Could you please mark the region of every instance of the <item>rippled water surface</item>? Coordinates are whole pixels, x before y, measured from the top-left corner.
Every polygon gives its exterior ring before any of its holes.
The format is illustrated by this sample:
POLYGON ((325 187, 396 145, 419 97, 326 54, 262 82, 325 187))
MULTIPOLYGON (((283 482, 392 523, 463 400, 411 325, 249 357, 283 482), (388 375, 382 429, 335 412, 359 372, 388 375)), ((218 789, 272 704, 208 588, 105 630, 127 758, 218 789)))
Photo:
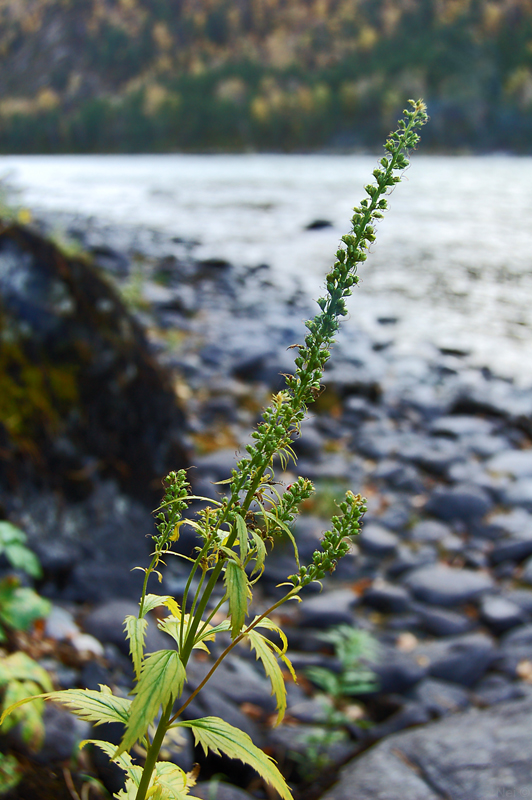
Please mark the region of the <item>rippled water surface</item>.
MULTIPOLYGON (((381 225, 373 254, 360 271, 363 281, 350 303, 351 319, 400 343, 403 350, 423 350, 427 343, 471 352, 471 360, 528 383, 532 380, 532 158, 491 157, 428 157, 416 154, 405 179, 390 199, 390 212, 381 225), (381 325, 378 318, 397 318, 396 324, 381 325)), ((347 230, 351 206, 363 196, 362 188, 375 164, 375 158, 362 156, 332 156, 252 155, 206 156, 165 155, 155 156, 0 157, 0 174, 19 190, 19 201, 33 209, 73 211, 114 221, 158 227, 175 235, 198 239, 200 256, 220 256, 242 264, 270 263, 279 282, 301 281, 310 294, 316 297, 341 234, 347 230), (304 226, 316 219, 330 220, 332 227, 307 232, 304 226)))

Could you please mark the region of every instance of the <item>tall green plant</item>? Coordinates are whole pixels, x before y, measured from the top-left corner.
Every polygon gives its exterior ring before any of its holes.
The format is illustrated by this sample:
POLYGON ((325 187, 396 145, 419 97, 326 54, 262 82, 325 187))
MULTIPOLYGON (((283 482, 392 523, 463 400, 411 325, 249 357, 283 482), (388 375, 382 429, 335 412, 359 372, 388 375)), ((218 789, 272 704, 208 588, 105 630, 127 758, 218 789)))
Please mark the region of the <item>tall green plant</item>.
MULTIPOLYGON (((388 206, 385 196, 401 178, 395 174, 408 166, 407 153, 419 142, 417 131, 427 120, 424 102, 413 102, 385 144, 386 153, 373 173, 376 182, 365 187, 367 195, 353 211, 352 232, 342 237, 333 268, 326 277, 326 295, 318 300, 319 314, 305 324, 308 330, 304 345, 298 345, 295 374, 286 377, 286 389, 275 395, 252 436, 253 441, 227 481, 228 495, 204 508, 193 521, 182 517, 192 499, 184 470, 167 475, 163 502, 157 512, 153 556, 145 574, 138 615, 126 617, 125 626, 136 677, 133 699, 113 695, 110 689, 52 692, 41 696, 65 705, 81 718, 97 723, 121 722, 125 730, 119 747, 105 742, 93 742, 127 773, 126 788, 114 796, 121 800, 180 800, 187 795, 194 779, 172 763, 157 761, 164 737, 171 728, 190 727, 198 746, 250 764, 285 800, 291 799, 291 792, 272 759, 254 745, 248 735, 215 717, 181 721, 182 713, 237 644, 247 641, 270 678, 278 709, 277 723, 282 720, 286 707, 286 695, 279 660, 294 674, 286 654, 287 640, 282 630, 269 618, 273 611, 289 600, 298 599, 303 587, 324 577, 348 551, 350 537, 359 531, 360 519, 366 509, 363 498, 349 491, 309 565, 301 565, 290 527, 301 503, 314 492, 310 481, 301 477, 280 493, 275 489, 273 463, 277 456, 283 467, 294 454, 291 448, 309 406, 320 393, 323 370, 341 318, 347 313, 345 301, 358 281, 357 265, 366 260, 366 251, 375 238, 374 223, 388 206), (293 543, 298 570, 287 578, 285 595, 266 611, 250 620, 248 614, 253 588, 263 572, 268 542, 277 534, 287 534, 293 543), (148 593, 148 581, 171 551, 183 524, 193 525, 202 541, 193 558, 181 605, 172 597, 148 593), (208 650, 207 643, 224 631, 232 638, 204 679, 184 702, 180 700, 187 677, 187 665, 194 649, 208 650), (148 612, 165 605, 170 613, 157 624, 175 640, 176 648, 144 655, 148 612), (144 767, 134 765, 129 754, 137 742, 147 751, 144 767), (210 603, 220 579, 226 589, 218 603, 210 603), (227 601, 228 615, 220 624, 211 624, 227 601), (272 632, 279 636, 279 645, 270 640, 272 632)), ((4 712, 12 713, 24 700, 4 712)))

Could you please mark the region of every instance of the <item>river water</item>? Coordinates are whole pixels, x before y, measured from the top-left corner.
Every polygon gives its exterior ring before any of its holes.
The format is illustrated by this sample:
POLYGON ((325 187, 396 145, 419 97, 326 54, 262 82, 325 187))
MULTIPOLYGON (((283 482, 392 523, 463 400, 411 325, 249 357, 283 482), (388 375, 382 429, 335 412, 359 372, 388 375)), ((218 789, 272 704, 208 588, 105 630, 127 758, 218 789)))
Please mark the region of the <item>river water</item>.
MULTIPOLYGON (((528 385, 532 380, 532 158, 497 156, 475 157, 431 157, 414 154, 411 166, 389 200, 390 212, 379 225, 378 240, 360 271, 362 281, 350 303, 350 320, 380 337, 393 339, 401 352, 423 352, 431 345, 468 352, 470 363, 490 366, 494 371, 528 385), (384 326, 378 319, 397 320, 384 326)), ((16 191, 17 202, 33 210, 78 212, 120 223, 148 225, 180 237, 197 239, 199 257, 220 256, 238 264, 270 263, 276 280, 286 285, 298 280, 312 296, 317 297, 340 236, 348 230, 351 207, 361 199, 376 158, 356 155, 243 155, 71 156, 0 157, 0 173, 16 191), (305 230, 316 219, 329 220, 333 226, 319 230, 305 230)))

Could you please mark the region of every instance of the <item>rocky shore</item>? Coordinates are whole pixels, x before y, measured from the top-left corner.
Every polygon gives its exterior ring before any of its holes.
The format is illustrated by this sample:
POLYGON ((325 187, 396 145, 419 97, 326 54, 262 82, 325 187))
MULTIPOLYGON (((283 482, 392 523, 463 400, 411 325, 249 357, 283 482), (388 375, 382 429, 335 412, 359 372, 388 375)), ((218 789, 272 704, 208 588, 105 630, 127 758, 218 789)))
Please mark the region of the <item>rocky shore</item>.
MULTIPOLYGON (((394 319, 380 319, 380 338, 341 333, 323 382, 325 387, 294 446, 298 456, 297 472, 314 480, 318 491, 294 527, 302 558, 309 559, 346 487, 369 498, 364 530, 350 553, 320 590, 310 588, 306 602, 281 612, 299 682, 287 684, 289 704, 286 722, 274 729, 271 689, 248 650, 240 649, 187 710, 191 716, 217 714, 247 732, 278 761, 299 800, 396 799, 399 795, 422 800, 445 797, 450 800, 532 795, 532 754, 528 735, 532 695, 532 389, 522 389, 484 369, 470 368, 464 352, 429 349, 422 355, 401 353, 394 343, 394 319), (350 664, 327 634, 338 625, 354 630, 350 664), (362 694, 346 678, 350 669, 369 671, 373 685, 362 694), (329 693, 321 691, 329 675, 329 693)), ((157 384, 146 397, 134 394, 134 408, 173 392, 176 412, 162 402, 166 421, 152 427, 146 446, 159 435, 159 462, 149 465, 150 491, 156 491, 154 475, 172 457, 188 465, 196 494, 215 498, 231 469, 271 391, 279 389, 294 360, 292 346, 304 337, 303 320, 316 313, 303 288, 286 297, 273 283, 266 264, 239 270, 224 261, 197 261, 193 244, 146 230, 121 229, 68 215, 39 221, 42 234, 63 229, 63 253, 89 253, 113 302, 94 329, 106 330, 105 314, 113 320, 113 352, 122 352, 118 321, 129 319, 137 339, 128 359, 144 366, 157 384)), ((19 468, 23 455, 3 463, 0 502, 4 515, 26 531, 46 573, 37 588, 54 603, 44 628, 21 643, 50 670, 57 686, 97 688, 99 682, 130 690, 133 681, 123 634, 123 616, 134 611, 141 580, 129 569, 143 559, 152 525, 149 502, 120 464, 128 448, 108 459, 104 449, 80 434, 77 414, 51 448, 60 455, 46 463, 70 479, 57 483, 36 479, 36 469, 19 468), (80 476, 74 492, 72 474, 80 476)), ((0 243, 0 293, 19 298, 9 306, 12 317, 41 328, 43 303, 51 320, 69 317, 68 299, 62 294, 54 307, 41 282, 14 280, 29 259, 22 243, 18 250, 0 243)), ((241 800, 267 797, 253 775, 239 763, 217 758, 204 759, 185 738, 171 755, 186 769, 200 759, 202 782, 222 774, 227 784, 214 782, 197 791, 210 800, 241 800)), ((60 773, 80 738, 117 736, 119 731, 90 730, 61 710, 47 709, 45 749, 28 760, 60 773)), ((268 559, 256 608, 263 608, 294 565, 290 550, 281 543, 268 559)), ((171 560, 160 590, 179 597, 187 573, 179 558, 171 560)), ((111 792, 120 788, 120 777, 94 754, 90 766, 111 792)), ((113 365, 128 366, 115 356, 106 380, 116 410, 127 382, 117 382, 113 365)), ((201 681, 208 664, 194 661, 188 690, 201 681)), ((164 646, 164 635, 152 625, 147 649, 164 646)), ((195 545, 192 528, 179 542, 184 553, 195 545)), ((16 798, 36 797, 22 780, 16 798)), ((88 351, 94 351, 88 323, 82 332, 88 351)), ((357 290, 351 306, 363 302, 363 289, 357 290)), ((21 748, 13 733, 5 746, 21 748)), ((290 484, 293 467, 278 478, 290 484)), ((72 797, 56 787, 54 797, 72 797)))

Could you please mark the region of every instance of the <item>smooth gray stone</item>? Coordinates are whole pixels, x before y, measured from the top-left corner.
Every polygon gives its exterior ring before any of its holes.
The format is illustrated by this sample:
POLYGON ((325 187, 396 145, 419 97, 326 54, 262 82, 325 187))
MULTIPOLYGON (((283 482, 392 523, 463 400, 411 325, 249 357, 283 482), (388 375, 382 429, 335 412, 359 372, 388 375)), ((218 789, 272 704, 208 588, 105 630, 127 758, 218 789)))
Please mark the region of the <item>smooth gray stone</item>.
POLYGON ((507 450, 498 454, 489 460, 486 465, 490 472, 509 475, 516 478, 532 477, 532 449, 526 450, 507 450))
POLYGON ((532 510, 532 477, 525 477, 527 478, 522 478, 509 485, 504 491, 502 497, 503 502, 509 505, 513 505, 522 506, 528 510, 532 510))
POLYGON ((484 599, 481 604, 480 611, 481 618, 489 629, 497 635, 514 628, 526 621, 526 616, 520 607, 508 599, 501 597, 495 597, 491 596, 484 599))
POLYGON ((252 795, 235 786, 215 780, 212 780, 199 783, 190 790, 194 796, 203 800, 253 800, 252 795))
POLYGON ((430 430, 434 433, 439 434, 444 434, 455 437, 468 436, 479 434, 490 434, 494 427, 492 422, 483 418, 475 416, 459 415, 448 415, 435 420, 430 426, 430 430))
POLYGON ((363 596, 363 603, 379 611, 386 613, 403 613, 409 610, 411 605, 411 598, 409 592, 403 587, 393 585, 386 582, 377 580, 373 585, 367 589, 363 596))
POLYGON ((474 626, 473 621, 468 617, 457 612, 430 606, 420 603, 416 603, 412 605, 412 610, 417 614, 420 621, 420 627, 432 635, 440 637, 447 636, 456 636, 469 632, 474 626))
POLYGON ((459 484, 450 488, 442 488, 435 490, 429 499, 425 507, 425 511, 445 521, 460 520, 466 522, 480 519, 493 507, 493 502, 487 492, 477 486, 470 484, 459 484))
POLYGON ((502 704, 488 710, 470 710, 412 731, 400 732, 383 741, 351 762, 341 771, 338 783, 322 796, 321 800, 395 800, 402 798, 410 800, 492 800, 501 797, 524 797, 532 795, 532 738, 530 734, 530 721, 532 714, 532 698, 526 700, 502 704))
POLYGON ((433 716, 441 717, 466 708, 470 705, 470 696, 468 691, 460 686, 449 682, 431 678, 427 678, 415 687, 413 694, 414 699, 423 704, 433 716))
POLYGON ((451 532, 450 528, 443 523, 433 520, 424 520, 414 525, 410 532, 410 537, 414 542, 433 543, 441 543, 451 532))
POLYGON ((404 581, 417 599, 432 605, 451 606, 458 605, 475 599, 492 588, 493 584, 492 580, 487 574, 464 569, 457 569, 438 564, 433 566, 422 567, 408 574, 404 581))
POLYGON ((399 540, 397 536, 385 528, 375 523, 370 523, 363 526, 361 534, 357 538, 357 543, 364 552, 377 557, 384 557, 393 554, 398 546, 399 540))
POLYGON ((327 628, 342 624, 353 624, 354 620, 352 609, 360 600, 350 589, 340 589, 333 591, 320 593, 301 604, 300 615, 300 625, 312 628, 327 628))
POLYGON ((472 687, 484 674, 493 661, 496 655, 496 650, 491 638, 479 632, 440 640, 418 646, 413 653, 417 660, 425 666, 432 677, 458 684, 467 687, 472 687))

